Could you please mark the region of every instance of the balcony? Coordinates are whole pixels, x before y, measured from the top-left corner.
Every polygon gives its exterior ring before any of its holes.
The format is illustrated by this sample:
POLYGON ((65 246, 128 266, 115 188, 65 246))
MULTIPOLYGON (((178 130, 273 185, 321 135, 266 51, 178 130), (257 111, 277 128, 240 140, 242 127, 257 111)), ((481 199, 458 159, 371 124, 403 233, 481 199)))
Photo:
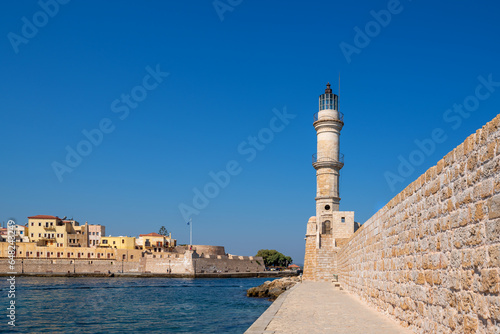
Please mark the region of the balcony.
POLYGON ((44 226, 44 229, 47 230, 54 230, 57 228, 54 226, 44 226))
POLYGON ((317 153, 312 155, 312 163, 313 167, 317 169, 323 167, 335 167, 342 168, 344 165, 344 154, 340 153, 339 152, 339 156, 338 160, 334 158, 330 157, 323 157, 318 159, 317 154, 317 153))
POLYGON ((338 117, 339 115, 338 119, 332 117, 328 117, 322 116, 324 117, 319 118, 319 112, 315 113, 313 117, 314 118, 314 122, 321 120, 322 121, 326 121, 330 120, 333 121, 342 122, 343 124, 344 115, 342 112, 338 111, 338 117))

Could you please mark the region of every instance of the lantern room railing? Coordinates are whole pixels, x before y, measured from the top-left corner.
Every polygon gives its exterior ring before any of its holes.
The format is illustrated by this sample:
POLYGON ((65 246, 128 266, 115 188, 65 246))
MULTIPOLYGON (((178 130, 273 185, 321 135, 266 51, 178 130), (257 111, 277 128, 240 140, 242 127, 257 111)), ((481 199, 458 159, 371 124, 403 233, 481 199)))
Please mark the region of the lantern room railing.
POLYGON ((343 122, 344 116, 345 115, 341 112, 337 111, 338 113, 338 119, 333 117, 328 116, 324 116, 320 118, 319 117, 319 112, 314 114, 314 122, 318 121, 319 120, 333 120, 343 122))

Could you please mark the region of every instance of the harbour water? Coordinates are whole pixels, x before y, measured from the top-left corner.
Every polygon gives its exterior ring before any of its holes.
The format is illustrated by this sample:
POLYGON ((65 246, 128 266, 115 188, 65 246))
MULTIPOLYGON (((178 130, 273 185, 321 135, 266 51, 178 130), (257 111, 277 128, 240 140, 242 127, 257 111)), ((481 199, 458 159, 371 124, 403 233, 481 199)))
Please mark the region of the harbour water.
POLYGON ((247 289, 261 284, 270 279, 262 278, 228 279, 182 279, 160 278, 103 278, 17 277, 16 282, 16 324, 15 328, 7 325, 7 308, 9 304, 6 278, 2 276, 0 305, 3 312, 0 332, 27 333, 135 333, 142 332, 165 333, 243 333, 271 304, 266 300, 245 297, 247 289))

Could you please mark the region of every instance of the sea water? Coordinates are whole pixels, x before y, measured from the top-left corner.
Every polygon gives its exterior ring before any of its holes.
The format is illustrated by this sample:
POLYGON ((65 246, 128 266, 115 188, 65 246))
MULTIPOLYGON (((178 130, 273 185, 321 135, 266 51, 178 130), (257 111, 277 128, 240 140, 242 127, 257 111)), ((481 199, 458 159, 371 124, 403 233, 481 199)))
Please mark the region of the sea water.
POLYGON ((264 278, 226 279, 183 279, 161 278, 136 278, 114 277, 109 278, 21 277, 16 278, 15 298, 9 299, 7 277, 0 277, 0 310, 0 332, 25 333, 138 333, 142 332, 159 333, 243 333, 267 308, 271 304, 267 300, 246 297, 246 289, 257 286, 269 279, 264 278), (15 327, 8 326, 7 308, 11 299, 15 299, 15 327))

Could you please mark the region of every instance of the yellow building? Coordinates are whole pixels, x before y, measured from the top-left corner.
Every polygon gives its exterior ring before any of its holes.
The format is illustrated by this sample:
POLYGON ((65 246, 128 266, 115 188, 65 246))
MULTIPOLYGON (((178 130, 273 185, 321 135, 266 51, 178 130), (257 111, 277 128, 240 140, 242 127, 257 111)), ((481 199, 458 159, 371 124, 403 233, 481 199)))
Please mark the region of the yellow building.
POLYGON ((136 243, 137 246, 142 249, 146 249, 157 252, 161 252, 166 250, 167 248, 176 246, 176 240, 171 238, 171 234, 164 236, 157 233, 150 233, 148 234, 141 234, 137 240, 136 243))
POLYGON ((107 236, 109 237, 101 237, 101 242, 100 247, 108 248, 106 247, 117 249, 128 249, 130 250, 135 249, 135 242, 136 238, 134 237, 125 237, 121 236, 117 237, 107 236))
POLYGON ((38 215, 36 216, 28 217, 29 220, 28 225, 29 230, 28 235, 30 242, 35 242, 39 246, 64 247, 88 247, 88 224, 80 225, 76 220, 65 220, 56 216, 44 215, 38 215))

